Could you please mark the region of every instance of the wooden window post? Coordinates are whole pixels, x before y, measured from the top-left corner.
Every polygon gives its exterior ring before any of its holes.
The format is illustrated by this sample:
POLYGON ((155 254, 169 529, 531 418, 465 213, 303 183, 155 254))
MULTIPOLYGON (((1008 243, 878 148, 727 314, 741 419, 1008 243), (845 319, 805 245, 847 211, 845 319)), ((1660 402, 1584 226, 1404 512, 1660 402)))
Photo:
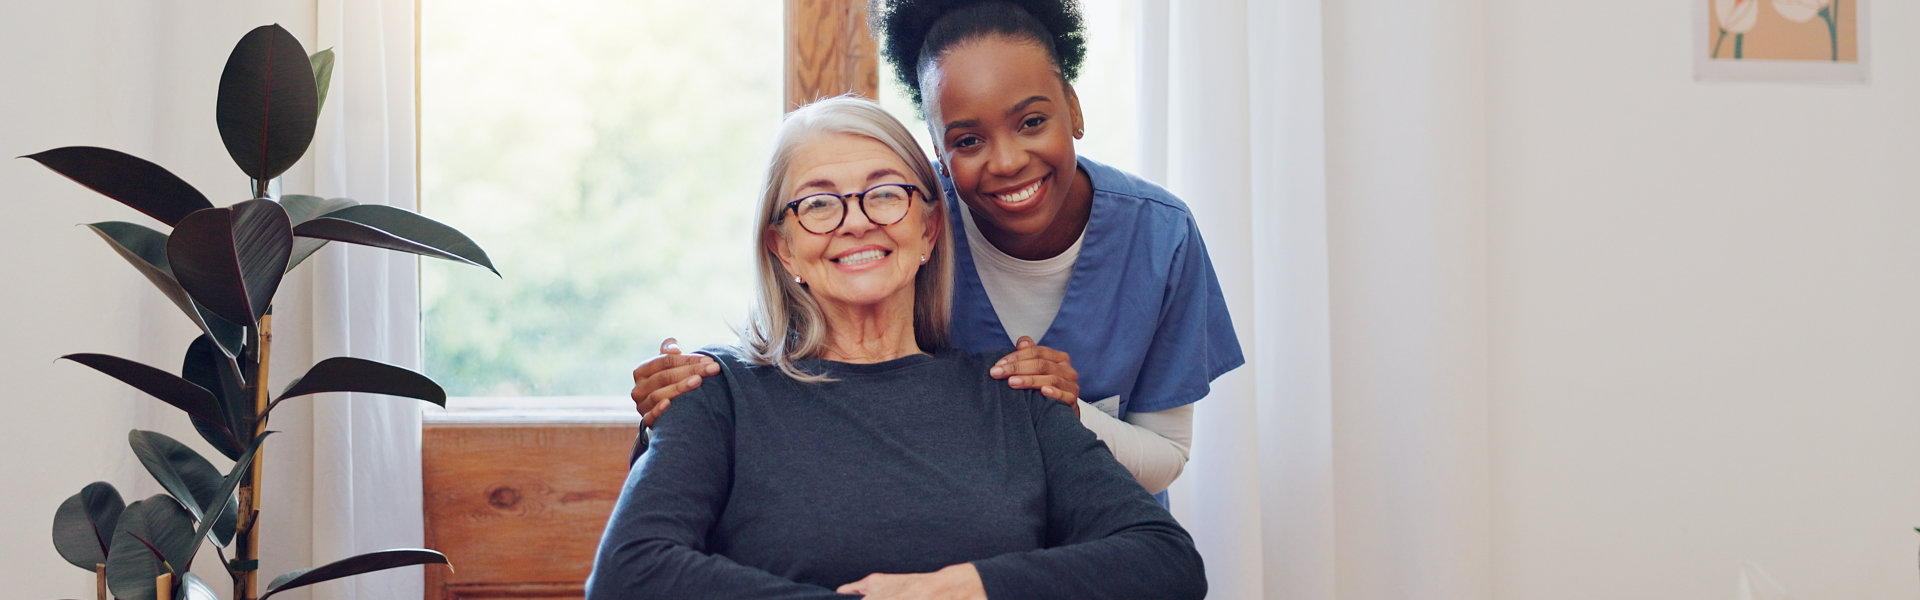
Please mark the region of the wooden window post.
POLYGON ((787 41, 785 53, 786 75, 784 113, 814 100, 850 93, 869 98, 878 98, 877 47, 869 33, 865 0, 785 0, 787 41))

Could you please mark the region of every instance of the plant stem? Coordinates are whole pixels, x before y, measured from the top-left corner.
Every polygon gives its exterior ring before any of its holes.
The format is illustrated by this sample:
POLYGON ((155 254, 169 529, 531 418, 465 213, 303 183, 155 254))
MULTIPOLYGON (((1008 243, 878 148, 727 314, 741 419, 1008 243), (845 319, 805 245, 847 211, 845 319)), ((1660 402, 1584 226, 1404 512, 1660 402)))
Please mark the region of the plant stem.
POLYGON ((1736 43, 1734 53, 1734 58, 1737 60, 1742 59, 1743 55, 1743 51, 1744 33, 1735 35, 1736 43))
POLYGON ((108 589, 105 564, 96 564, 96 574, 97 600, 111 600, 108 589))
MULTIPOLYGON (((234 600, 254 600, 258 568, 258 522, 259 492, 262 480, 263 449, 255 451, 247 476, 239 488, 238 529, 233 562, 229 563, 229 571, 234 580, 234 600), (244 570, 234 570, 236 565, 244 570)), ((255 347, 254 376, 249 378, 249 389, 254 398, 254 402, 250 443, 255 443, 265 431, 266 420, 264 416, 269 397, 268 381, 272 335, 272 312, 270 306, 259 322, 255 347)))
POLYGON ((1710 58, 1718 58, 1721 47, 1728 32, 1724 29, 1721 29, 1718 37, 1712 51, 1710 58))
POLYGON ((251 508, 256 500, 250 474, 248 480, 242 482, 238 490, 238 512, 236 528, 237 534, 234 544, 235 556, 226 566, 233 581, 234 599, 239 600, 251 599, 253 570, 241 570, 247 567, 242 564, 246 557, 256 555, 255 543, 258 539, 253 536, 254 524, 254 512, 251 508))
POLYGON ((1831 62, 1837 62, 1838 58, 1837 47, 1837 20, 1831 9, 1822 9, 1821 14, 1822 18, 1826 20, 1829 29, 1830 39, 1831 62))

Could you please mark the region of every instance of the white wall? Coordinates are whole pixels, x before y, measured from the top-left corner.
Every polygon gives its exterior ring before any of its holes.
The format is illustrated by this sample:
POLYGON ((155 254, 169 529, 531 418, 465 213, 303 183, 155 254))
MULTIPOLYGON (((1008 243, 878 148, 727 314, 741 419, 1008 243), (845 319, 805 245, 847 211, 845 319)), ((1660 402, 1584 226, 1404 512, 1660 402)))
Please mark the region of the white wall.
MULTIPOLYGON (((247 197, 246 182, 220 144, 213 121, 214 96, 221 68, 233 44, 251 27, 277 21, 311 45, 313 9, 298 2, 205 1, 27 0, 8 3, 0 29, 0 157, 0 196, 7 215, 0 223, 0 334, 0 381, 6 381, 0 429, 0 480, 9 484, 0 506, 0 580, 8 581, 6 596, 24 598, 91 597, 93 576, 62 561, 50 544, 51 516, 60 502, 90 481, 108 480, 132 501, 160 492, 127 447, 126 434, 132 428, 159 430, 208 452, 180 412, 98 373, 56 357, 75 352, 105 352, 176 371, 195 327, 82 223, 125 220, 165 230, 163 225, 17 156, 68 145, 96 145, 125 151, 166 166, 224 206, 247 197)), ((275 413, 275 429, 286 430, 269 444, 263 532, 263 582, 288 569, 311 566, 307 543, 311 493, 307 411, 291 405, 275 413)), ((310 360, 305 331, 306 283, 297 271, 277 306, 284 341, 275 350, 276 387, 310 360)), ((217 591, 229 588, 211 552, 195 562, 217 591)), ((286 190, 305 190, 312 174, 303 164, 289 174, 286 190)))
POLYGON ((1760 564, 1800 600, 1914 597, 1919 591, 1920 453, 1920 143, 1920 38, 1920 6, 1899 0, 1873 2, 1870 85, 1830 86, 1695 83, 1691 73, 1692 3, 1661 0, 1574 2, 1487 0, 1487 137, 1492 499, 1495 597, 1503 599, 1733 598, 1742 560, 1760 564))

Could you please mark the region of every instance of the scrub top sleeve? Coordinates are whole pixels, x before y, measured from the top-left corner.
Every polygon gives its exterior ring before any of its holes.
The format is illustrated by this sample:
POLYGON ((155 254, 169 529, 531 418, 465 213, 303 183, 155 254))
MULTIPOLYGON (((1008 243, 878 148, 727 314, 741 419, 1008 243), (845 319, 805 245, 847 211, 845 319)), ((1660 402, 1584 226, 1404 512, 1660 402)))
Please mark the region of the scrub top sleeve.
POLYGON ((1155 412, 1193 403, 1208 394, 1211 380, 1245 363, 1220 285, 1196 222, 1188 214, 1184 239, 1176 247, 1159 321, 1128 404, 1128 412, 1155 412))

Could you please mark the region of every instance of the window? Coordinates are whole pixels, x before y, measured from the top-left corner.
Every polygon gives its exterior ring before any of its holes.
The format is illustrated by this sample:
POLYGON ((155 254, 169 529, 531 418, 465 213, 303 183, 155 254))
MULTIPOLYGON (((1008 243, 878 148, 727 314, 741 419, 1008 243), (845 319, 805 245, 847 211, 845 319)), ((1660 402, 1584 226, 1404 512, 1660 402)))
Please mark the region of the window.
POLYGON ((630 370, 669 334, 693 344, 731 341, 730 328, 745 312, 752 272, 745 248, 765 147, 780 119, 782 14, 763 0, 688 2, 677 0, 574 0, 546 3, 500 0, 423 0, 421 36, 421 206, 426 214, 458 226, 486 247, 504 277, 498 280, 426 260, 421 269, 426 371, 457 397, 626 396, 630 370))

